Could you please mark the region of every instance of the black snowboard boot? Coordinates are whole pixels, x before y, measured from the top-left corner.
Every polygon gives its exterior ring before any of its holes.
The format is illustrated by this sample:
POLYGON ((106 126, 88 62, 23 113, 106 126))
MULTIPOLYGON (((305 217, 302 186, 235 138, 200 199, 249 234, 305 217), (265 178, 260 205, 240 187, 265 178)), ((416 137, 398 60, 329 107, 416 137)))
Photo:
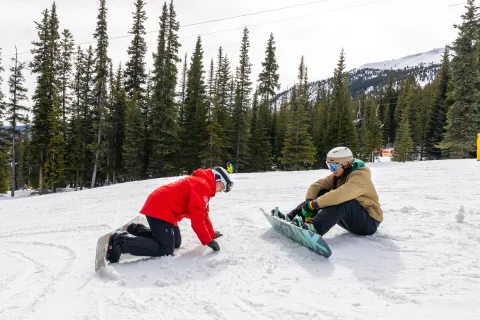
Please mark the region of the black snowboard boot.
POLYGON ((272 209, 271 211, 271 215, 274 216, 275 216, 283 220, 285 220, 286 215, 275 209, 272 209))
POLYGON ((119 260, 122 253, 122 246, 124 239, 128 234, 127 232, 119 231, 118 231, 111 235, 109 239, 108 246, 106 254, 106 259, 111 263, 117 263, 119 260))
POLYGON ((132 223, 130 224, 129 224, 126 230, 129 233, 133 235, 135 235, 135 231, 136 231, 138 225, 140 225, 136 223, 132 223))

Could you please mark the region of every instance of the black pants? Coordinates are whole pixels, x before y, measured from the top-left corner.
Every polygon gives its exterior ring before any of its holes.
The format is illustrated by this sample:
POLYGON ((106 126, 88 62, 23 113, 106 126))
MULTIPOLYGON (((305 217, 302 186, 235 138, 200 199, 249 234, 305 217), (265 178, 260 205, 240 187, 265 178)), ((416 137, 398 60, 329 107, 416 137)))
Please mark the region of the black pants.
POLYGON ((141 224, 134 225, 134 228, 128 231, 132 234, 125 235, 122 246, 122 253, 126 253, 137 256, 162 256, 173 255, 174 249, 180 247, 181 243, 181 236, 179 227, 171 224, 165 221, 147 216, 146 218, 150 228, 147 227, 141 224))
POLYGON ((313 217, 311 221, 315 227, 317 233, 323 236, 325 234, 336 224, 337 224, 346 230, 358 235, 371 235, 375 233, 379 224, 379 222, 372 218, 364 208, 360 204, 357 200, 350 200, 338 205, 323 208, 313 217))
MULTIPOLYGON (((350 200, 340 204, 323 208, 312 218, 311 222, 314 226, 318 234, 323 235, 325 234, 336 224, 348 231, 358 235, 371 235, 375 233, 380 223, 371 217, 366 210, 360 204, 357 200, 350 200)), ((331 190, 321 190, 318 195, 320 197, 331 190)))

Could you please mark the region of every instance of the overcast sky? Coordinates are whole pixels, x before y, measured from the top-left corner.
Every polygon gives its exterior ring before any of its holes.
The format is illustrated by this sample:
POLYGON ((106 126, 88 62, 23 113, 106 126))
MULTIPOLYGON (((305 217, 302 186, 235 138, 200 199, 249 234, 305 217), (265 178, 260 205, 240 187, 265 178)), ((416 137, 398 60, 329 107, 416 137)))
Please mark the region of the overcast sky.
MULTIPOLYGON (((352 69, 366 63, 392 59, 441 47, 452 42, 458 34, 452 25, 461 21, 460 16, 464 11, 463 5, 453 6, 463 0, 329 0, 305 6, 180 29, 181 44, 180 55, 190 54, 194 47, 197 35, 202 34, 203 46, 205 54, 205 68, 208 69, 210 59, 216 56, 218 47, 222 46, 235 66, 238 62, 239 49, 243 26, 249 27, 251 44, 250 55, 253 66, 252 78, 256 80, 263 60, 267 39, 272 31, 275 37, 282 89, 295 83, 300 56, 304 54, 310 80, 317 80, 331 76, 342 47, 345 49, 347 69, 352 69), (234 29, 209 35, 205 33, 234 29), (280 22, 271 22, 284 19, 280 22)), ((3 65, 6 70, 11 64, 10 59, 16 45, 20 53, 27 52, 31 49, 31 42, 37 40, 37 36, 34 21, 40 21, 42 10, 52 5, 52 0, 0 0, 0 47, 3 51, 3 65)), ((176 11, 181 25, 227 17, 316 1, 314 0, 174 0, 176 11)), ((92 42, 100 0, 56 0, 61 29, 67 28, 73 33, 76 43, 92 42)), ((109 37, 124 36, 131 29, 134 0, 107 0, 109 37)), ((110 40, 109 54, 116 66, 120 61, 124 64, 128 57, 126 50, 130 43, 131 37, 110 40)), ((148 18, 146 25, 147 32, 158 30, 159 17, 164 0, 147 0, 146 10, 148 18)), ((151 68, 151 54, 156 45, 157 31, 145 35, 148 47, 147 62, 151 68)), ((27 76, 30 98, 34 88, 34 78, 27 76)), ((29 61, 32 56, 28 53, 18 56, 23 61, 29 61)), ((4 83, 9 75, 8 71, 3 73, 4 83)))

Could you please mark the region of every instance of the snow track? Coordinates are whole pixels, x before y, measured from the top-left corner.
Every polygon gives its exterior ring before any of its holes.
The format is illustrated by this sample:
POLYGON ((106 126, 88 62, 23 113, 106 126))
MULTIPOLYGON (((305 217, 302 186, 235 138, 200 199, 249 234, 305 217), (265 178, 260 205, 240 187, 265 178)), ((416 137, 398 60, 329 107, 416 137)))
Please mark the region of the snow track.
POLYGON ((90 190, 43 196, 35 196, 0 202, 0 221, 3 231, 0 235, 0 320, 35 319, 273 319, 479 319, 480 265, 480 163, 471 160, 405 163, 381 163, 369 164, 386 218, 374 236, 361 237, 350 234, 335 226, 325 237, 333 252, 331 259, 326 259, 277 234, 257 208, 270 209, 278 205, 282 211, 289 211, 301 201, 309 184, 329 173, 325 170, 301 172, 276 172, 256 174, 234 174, 235 188, 230 194, 220 194, 211 201, 211 216, 214 227, 225 235, 218 240, 222 250, 216 253, 200 244, 187 221, 181 222, 182 244, 173 257, 141 258, 124 255, 120 264, 107 266, 99 275, 93 272, 96 240, 99 236, 121 225, 135 216, 150 192, 158 186, 177 179, 173 178, 134 182, 90 190), (457 222, 456 215, 464 207, 464 220, 457 222))

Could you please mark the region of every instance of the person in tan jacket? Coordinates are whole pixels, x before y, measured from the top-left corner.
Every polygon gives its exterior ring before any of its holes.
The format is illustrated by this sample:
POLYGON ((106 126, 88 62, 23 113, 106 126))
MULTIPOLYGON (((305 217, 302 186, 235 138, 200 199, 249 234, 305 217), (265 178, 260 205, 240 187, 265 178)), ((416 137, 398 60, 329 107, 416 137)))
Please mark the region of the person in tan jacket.
POLYGON ((351 150, 345 147, 338 147, 331 150, 327 155, 326 163, 332 174, 311 184, 305 195, 306 200, 285 216, 279 213, 279 216, 302 228, 315 232, 323 236, 336 224, 357 235, 371 235, 375 233, 379 225, 383 220, 383 214, 375 187, 372 182, 370 169, 360 160, 354 159, 351 150))

